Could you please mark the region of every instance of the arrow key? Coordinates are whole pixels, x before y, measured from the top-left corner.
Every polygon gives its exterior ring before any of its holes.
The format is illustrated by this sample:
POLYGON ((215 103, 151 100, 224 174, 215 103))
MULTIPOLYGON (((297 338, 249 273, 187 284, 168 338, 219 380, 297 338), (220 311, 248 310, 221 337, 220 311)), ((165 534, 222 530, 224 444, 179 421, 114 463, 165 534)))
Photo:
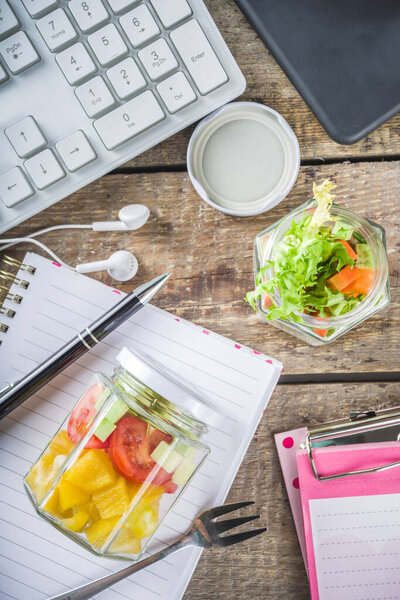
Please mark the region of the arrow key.
POLYGON ((15 124, 5 129, 5 134, 16 152, 22 159, 34 153, 43 148, 46 144, 46 140, 35 120, 32 116, 28 116, 15 124))
POLYGON ((40 190, 44 189, 58 181, 64 177, 65 173, 54 153, 50 149, 46 149, 26 161, 25 166, 34 183, 40 190))
POLYGON ((79 169, 93 161, 97 158, 96 154, 83 131, 78 131, 72 134, 56 143, 56 148, 67 168, 71 173, 79 169))
POLYGON ((34 194, 34 191, 25 176, 22 170, 18 166, 0 174, 0 198, 6 207, 11 208, 34 194))

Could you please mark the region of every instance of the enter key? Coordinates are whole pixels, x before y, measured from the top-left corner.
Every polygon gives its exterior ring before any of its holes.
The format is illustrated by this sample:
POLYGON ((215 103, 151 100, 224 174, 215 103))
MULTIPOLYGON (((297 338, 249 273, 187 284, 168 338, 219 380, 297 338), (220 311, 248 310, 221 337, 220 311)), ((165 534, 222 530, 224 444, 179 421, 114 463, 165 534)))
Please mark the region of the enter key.
POLYGON ((199 90, 202 95, 206 95, 215 89, 228 81, 228 77, 198 22, 195 20, 191 20, 175 30, 170 35, 172 41, 199 90))

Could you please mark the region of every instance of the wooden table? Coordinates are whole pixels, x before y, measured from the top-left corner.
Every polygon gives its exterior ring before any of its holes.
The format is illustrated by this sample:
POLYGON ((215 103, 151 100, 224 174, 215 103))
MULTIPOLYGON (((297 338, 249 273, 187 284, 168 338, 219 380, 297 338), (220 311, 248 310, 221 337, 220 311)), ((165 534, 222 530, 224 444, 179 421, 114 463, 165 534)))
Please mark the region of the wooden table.
MULTIPOLYGON (((185 600, 304 600, 309 598, 307 581, 273 441, 273 433, 299 425, 306 425, 346 415, 350 407, 388 407, 399 405, 400 291, 399 264, 400 236, 400 116, 396 117, 360 142, 351 146, 340 146, 330 139, 246 21, 232 0, 207 0, 208 6, 243 71, 248 83, 243 99, 265 103, 283 114, 298 136, 303 160, 298 180, 290 195, 276 209, 257 217, 238 219, 216 212, 198 198, 189 181, 185 163, 186 147, 192 128, 186 130, 13 230, 14 236, 27 233, 45 225, 113 219, 121 206, 140 201, 151 207, 151 217, 146 227, 136 233, 77 233, 49 234, 42 239, 70 264, 106 256, 117 249, 130 248, 139 259, 138 284, 163 271, 173 270, 174 276, 155 300, 159 306, 280 359, 284 364, 284 375, 274 394, 232 488, 229 500, 254 499, 269 529, 269 533, 230 550, 204 553, 185 596, 185 600), (312 182, 330 176, 337 183, 338 202, 382 224, 387 233, 392 300, 388 308, 328 347, 312 348, 269 326, 258 322, 254 313, 241 299, 252 284, 252 243, 255 234, 310 197, 312 182)), ((108 275, 96 276, 109 283, 108 275)), ((131 283, 120 287, 128 292, 131 283)), ((27 248, 19 248, 21 258, 27 248)))

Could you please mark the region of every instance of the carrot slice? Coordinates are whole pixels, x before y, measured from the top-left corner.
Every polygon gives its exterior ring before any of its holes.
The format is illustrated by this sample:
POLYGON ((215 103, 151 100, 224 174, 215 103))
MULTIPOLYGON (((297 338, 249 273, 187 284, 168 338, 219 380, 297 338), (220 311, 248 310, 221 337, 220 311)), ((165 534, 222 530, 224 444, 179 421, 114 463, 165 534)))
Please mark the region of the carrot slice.
POLYGON ((357 259, 357 255, 356 253, 351 246, 346 240, 338 239, 336 241, 341 243, 344 247, 346 250, 348 254, 351 259, 355 260, 357 259))
POLYGON ((329 285, 338 291, 343 291, 347 287, 351 285, 357 278, 359 269, 356 267, 351 268, 349 265, 346 265, 340 272, 330 277, 327 281, 329 285))
POLYGON ((264 309, 267 309, 273 306, 273 302, 269 295, 266 293, 264 293, 263 298, 263 305, 264 309))
POLYGON ((374 278, 374 269, 357 269, 358 273, 357 278, 346 287, 342 290, 344 294, 348 294, 352 296, 356 296, 360 294, 367 294, 371 288, 374 278))
MULTIPOLYGON (((305 313, 310 315, 314 317, 318 317, 320 321, 325 321, 328 319, 324 317, 319 317, 319 316, 320 312, 319 310, 312 311, 310 310, 305 310, 305 313)), ((314 332, 321 337, 325 337, 330 329, 326 329, 314 328, 313 329, 314 332)))
POLYGON ((318 335, 321 337, 326 337, 327 334, 329 330, 327 329, 316 329, 316 327, 313 331, 318 335))

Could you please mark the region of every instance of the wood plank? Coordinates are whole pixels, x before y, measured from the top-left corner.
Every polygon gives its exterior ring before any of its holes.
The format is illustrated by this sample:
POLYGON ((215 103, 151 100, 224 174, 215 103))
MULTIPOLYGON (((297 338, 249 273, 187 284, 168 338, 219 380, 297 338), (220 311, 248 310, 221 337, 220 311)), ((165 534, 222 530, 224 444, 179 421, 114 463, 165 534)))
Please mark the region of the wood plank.
MULTIPOLYGON (((207 5, 231 51, 243 72, 247 81, 247 88, 241 99, 263 103, 275 109, 286 118, 298 137, 303 160, 366 156, 391 156, 400 154, 400 116, 398 115, 356 144, 348 146, 340 145, 331 140, 301 97, 267 50, 235 4, 233 0, 206 0, 207 5)), ((129 165, 139 167, 184 165, 189 137, 194 127, 190 127, 132 161, 129 165)))
MULTIPOLYGON (((342 164, 302 168, 296 185, 287 199, 269 213, 249 218, 232 218, 212 209, 196 195, 186 173, 168 173, 113 175, 105 177, 11 231, 10 235, 21 235, 49 224, 78 223, 114 219, 119 208, 132 202, 143 202, 151 208, 151 217, 144 229, 130 233, 104 233, 68 231, 49 234, 42 238, 66 263, 73 264, 108 256, 117 249, 128 248, 137 255, 140 266, 134 284, 138 284, 168 270, 173 270, 173 277, 154 302, 161 307, 282 360, 286 373, 302 373, 400 371, 399 353, 400 343, 400 296, 399 263, 400 216, 397 203, 400 187, 400 161, 387 163, 342 164), (255 235, 310 197, 313 180, 321 181, 329 175, 338 185, 338 202, 380 223, 386 228, 392 290, 392 301, 389 307, 337 341, 323 348, 313 348, 259 320, 242 298, 253 285, 252 246, 255 235)), ((108 274, 94 275, 105 282, 112 283, 108 274)), ((132 288, 132 282, 120 286, 125 292, 132 288)), ((23 250, 20 246, 18 256, 23 257, 23 250)))
POLYGON ((231 490, 228 501, 255 500, 255 508, 246 509, 242 514, 262 514, 259 526, 268 526, 268 532, 256 538, 225 550, 205 550, 183 600, 237 600, 262 599, 309 600, 309 588, 276 451, 273 434, 297 427, 310 426, 333 419, 347 417, 349 409, 367 407, 388 408, 398 405, 398 384, 377 384, 341 384, 302 386, 278 386, 264 415, 231 490))

